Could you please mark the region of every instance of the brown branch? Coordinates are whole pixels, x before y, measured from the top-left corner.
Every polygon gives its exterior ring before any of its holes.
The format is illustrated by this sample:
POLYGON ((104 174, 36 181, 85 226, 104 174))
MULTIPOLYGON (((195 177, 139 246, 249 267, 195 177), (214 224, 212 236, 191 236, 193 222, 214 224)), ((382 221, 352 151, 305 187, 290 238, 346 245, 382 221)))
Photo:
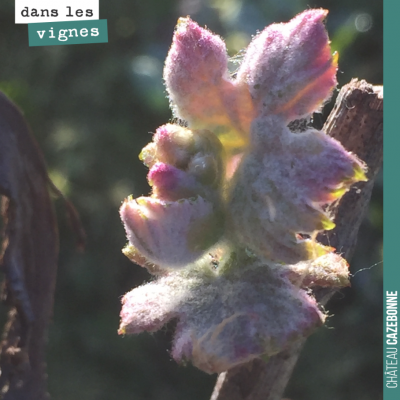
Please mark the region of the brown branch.
MULTIPOLYGON (((336 228, 332 231, 319 236, 318 240, 336 248, 348 260, 352 257, 356 243, 358 231, 368 206, 371 195, 374 179, 382 164, 383 152, 383 88, 379 86, 373 86, 365 82, 354 79, 341 89, 334 108, 324 126, 325 132, 340 141, 346 149, 354 153, 368 165, 368 182, 355 185, 340 201, 330 207, 330 211, 335 218, 336 228)), ((248 363, 234 368, 219 375, 211 400, 280 400, 291 375, 305 340, 270 358, 267 363, 260 359, 255 359, 248 363)), ((321 289, 315 292, 316 298, 322 304, 326 304, 335 291, 321 289)))
POLYGON ((42 155, 19 110, 1 93, 0 100, 0 194, 4 195, 2 203, 2 214, 5 225, 3 240, 1 264, 5 274, 5 280, 3 286, 3 295, 5 302, 11 306, 1 344, 0 365, 1 372, 0 381, 1 399, 23 400, 41 400, 47 398, 45 370, 45 346, 47 338, 47 328, 52 314, 57 265, 58 245, 58 235, 54 213, 48 192, 48 177, 42 155))
MULTIPOLYGON (((49 194, 49 189, 62 196, 49 179, 43 157, 21 113, 15 105, 0 92, 0 195, 4 228, 0 264, 5 276, 3 284, 3 302, 11 306, 0 346, 0 398, 10 400, 42 400, 47 398, 45 366, 45 347, 47 340, 47 331, 52 313, 56 278, 58 247, 58 235, 55 217, 49 194)), ((66 207, 72 226, 77 228, 78 245, 83 245, 84 238, 78 216, 72 205, 66 201, 66 207)))

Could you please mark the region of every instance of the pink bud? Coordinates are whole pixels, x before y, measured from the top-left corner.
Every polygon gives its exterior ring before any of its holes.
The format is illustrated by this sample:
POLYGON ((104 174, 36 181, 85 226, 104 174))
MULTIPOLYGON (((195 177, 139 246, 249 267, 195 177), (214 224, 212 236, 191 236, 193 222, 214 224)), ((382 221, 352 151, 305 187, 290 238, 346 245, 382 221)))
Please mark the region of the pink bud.
POLYGON ((257 36, 253 40, 248 48, 244 59, 237 74, 237 80, 247 83, 257 108, 259 115, 276 114, 281 114, 289 121, 305 116, 316 110, 329 95, 336 84, 337 56, 331 56, 328 36, 322 21, 326 16, 328 11, 321 9, 306 10, 287 23, 275 24, 269 26, 257 36))
POLYGON ((174 340, 172 355, 176 361, 189 360, 198 368, 208 373, 220 373, 262 355, 271 356, 283 350, 295 341, 308 335, 324 321, 324 316, 318 309, 316 302, 303 291, 273 273, 265 266, 254 271, 242 271, 247 267, 242 265, 240 280, 231 279, 221 276, 214 280, 205 280, 192 290, 196 297, 188 297, 185 303, 180 306, 180 318, 174 340), (193 314, 194 307, 198 314, 193 314))
POLYGON ((194 154, 196 152, 194 135, 191 130, 178 125, 167 124, 158 128, 153 138, 154 144, 156 148, 156 156, 158 161, 164 162, 175 166, 179 168, 185 168, 188 164, 190 159, 194 154))
POLYGON ((207 373, 220 373, 262 355, 269 357, 287 348, 295 341, 307 336, 326 319, 319 309, 314 299, 305 291, 294 285, 275 268, 271 269, 260 258, 250 257, 235 249, 235 258, 226 254, 220 261, 226 268, 225 273, 221 273, 210 264, 210 258, 202 258, 193 268, 169 272, 150 283, 133 290, 124 296, 119 334, 138 333, 144 331, 155 331, 173 318, 178 319, 172 352, 172 357, 178 361, 189 360, 196 366, 207 373))
POLYGON ((168 164, 158 162, 150 169, 148 176, 148 180, 151 186, 153 186, 153 196, 163 200, 171 201, 193 197, 202 192, 203 190, 202 186, 197 182, 195 177, 182 170, 168 164))
POLYGON ((219 165, 219 169, 222 167, 223 147, 217 136, 211 131, 203 129, 192 130, 178 125, 171 124, 167 124, 158 128, 153 138, 154 144, 154 155, 156 160, 173 165, 178 168, 186 169, 190 163, 192 158, 196 156, 203 155, 212 157, 217 165, 219 165))
POLYGON ((150 167, 148 178, 150 184, 153 188, 153 196, 165 200, 176 200, 195 196, 199 194, 205 198, 218 197, 216 190, 224 176, 224 160, 225 156, 222 145, 217 136, 207 130, 191 130, 178 125, 167 124, 158 128, 153 138, 153 142, 149 144, 142 150, 140 157, 146 165, 150 167))
POLYGON ((217 119, 224 114, 222 101, 219 90, 222 80, 228 78, 227 59, 226 47, 222 39, 209 31, 200 27, 189 18, 180 18, 177 25, 172 45, 165 63, 164 77, 171 101, 177 106, 177 116, 188 121, 195 119, 200 113, 211 119, 217 119))
POLYGON ((259 356, 269 357, 286 349, 294 342, 305 337, 324 322, 325 318, 307 287, 341 287, 349 284, 347 263, 330 248, 315 242, 318 231, 332 229, 335 225, 323 206, 339 198, 354 182, 365 180, 366 166, 333 139, 313 129, 294 134, 287 126, 291 120, 306 116, 320 107, 336 85, 337 57, 331 55, 327 33, 323 24, 327 10, 306 10, 285 24, 272 24, 253 39, 235 78, 228 74, 226 46, 220 37, 200 27, 188 17, 179 20, 165 65, 164 79, 175 116, 186 120, 190 129, 169 123, 157 129, 152 142, 143 149, 140 157, 149 168, 148 180, 153 189, 152 197, 127 198, 121 207, 120 213, 129 242, 123 251, 127 257, 157 275, 156 280, 131 291, 123 297, 120 334, 158 330, 171 319, 178 319, 172 354, 177 361, 188 360, 207 373, 220 373, 259 356))
POLYGON ((134 334, 144 331, 153 332, 162 328, 165 323, 177 316, 173 306, 177 299, 170 296, 170 287, 154 282, 142 286, 135 289, 125 295, 122 300, 121 322, 118 334, 134 334))
POLYGON ((246 143, 248 132, 254 112, 249 90, 246 84, 235 83, 230 79, 227 67, 227 56, 225 44, 220 37, 201 27, 188 18, 180 18, 174 36, 172 45, 165 64, 164 78, 175 116, 188 121, 191 128, 198 129, 208 129, 212 131, 231 147, 241 147, 246 143))
POLYGON ((219 85, 223 77, 228 77, 227 60, 227 56, 225 44, 221 38, 206 29, 202 28, 195 22, 188 18, 180 18, 176 27, 171 48, 167 58, 164 72, 168 87, 172 93, 184 91, 186 87, 190 91, 194 90, 194 84, 198 88, 202 88, 203 84, 210 85, 219 85))
POLYGON ((181 268, 195 261, 204 254, 206 250, 218 240, 222 228, 222 224, 218 214, 211 203, 199 197, 171 202, 153 198, 141 197, 137 199, 126 199, 121 208, 120 212, 130 244, 136 248, 148 261, 165 268, 181 268))
POLYGON ((352 184, 359 181, 367 181, 365 174, 366 170, 366 165, 354 155, 346 151, 340 143, 323 132, 314 130, 310 130, 305 132, 294 135, 290 133, 293 137, 291 141, 284 151, 291 153, 293 164, 291 170, 291 177, 293 185, 290 191, 293 194, 296 189, 299 197, 305 202, 312 204, 326 204, 338 199, 347 192, 352 184))
POLYGON ((253 147, 251 152, 244 156, 230 183, 231 189, 228 199, 229 233, 233 239, 271 260, 291 264, 323 255, 330 251, 318 244, 298 237, 297 233, 313 235, 318 231, 333 229, 335 225, 323 210, 321 205, 330 203, 343 195, 350 187, 352 183, 366 179, 364 172, 366 167, 353 155, 345 150, 342 145, 322 132, 311 130, 300 133, 293 133, 288 129, 282 116, 274 115, 255 119, 252 126, 253 147))

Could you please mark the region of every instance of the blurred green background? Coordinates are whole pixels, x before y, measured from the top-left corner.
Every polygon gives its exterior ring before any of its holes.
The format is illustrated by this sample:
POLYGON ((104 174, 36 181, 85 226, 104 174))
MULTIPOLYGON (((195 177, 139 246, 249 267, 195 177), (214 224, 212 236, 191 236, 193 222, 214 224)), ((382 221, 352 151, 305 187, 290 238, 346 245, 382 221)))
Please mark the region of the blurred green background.
MULTIPOLYGON (((256 32, 272 22, 286 21, 306 8, 323 7, 330 10, 327 23, 333 49, 339 51, 339 88, 355 76, 376 84, 382 84, 382 1, 374 0, 289 1, 281 0, 126 0, 100 1, 100 18, 108 20, 109 43, 28 48, 27 25, 14 25, 14 0, 1 0, 0 8, 0 86, 22 109, 44 153, 50 175, 55 183, 75 205, 81 216, 88 238, 86 252, 80 253, 74 249, 74 237, 68 226, 62 202, 55 200, 60 226, 60 256, 53 323, 50 328, 48 351, 49 390, 54 400, 106 400, 121 399, 144 400, 205 400, 210 397, 216 376, 209 376, 192 367, 178 366, 169 355, 172 327, 157 333, 122 338, 117 335, 121 295, 150 278, 147 272, 127 260, 121 253, 126 238, 117 212, 121 202, 128 195, 145 195, 150 191, 145 178, 147 171, 137 158, 141 148, 151 140, 151 132, 171 119, 162 79, 163 65, 178 17, 189 15, 200 24, 225 37, 231 56, 245 47, 256 32)), ((326 327, 322 328, 309 339, 286 394, 292 400, 374 400, 382 397, 382 180, 379 175, 370 208, 361 229, 357 251, 351 264, 352 286, 334 297, 328 308, 331 317, 326 327)))

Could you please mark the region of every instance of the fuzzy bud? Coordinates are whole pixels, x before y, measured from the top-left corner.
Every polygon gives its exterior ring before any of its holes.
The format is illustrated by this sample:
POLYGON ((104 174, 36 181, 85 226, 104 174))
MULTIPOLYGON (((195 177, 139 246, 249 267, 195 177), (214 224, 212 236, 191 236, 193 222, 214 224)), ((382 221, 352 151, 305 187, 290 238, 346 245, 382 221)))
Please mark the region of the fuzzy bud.
POLYGON ((223 79, 228 78, 226 45, 220 37, 201 27, 189 18, 180 18, 175 31, 172 45, 165 63, 164 77, 171 100, 175 107, 176 116, 191 122, 204 117, 212 121, 220 118, 225 114, 222 100, 219 91, 223 79))
POLYGON ((167 124, 158 128, 153 138, 153 144, 155 147, 155 157, 158 161, 170 164, 178 168, 186 168, 190 159, 196 152, 194 135, 193 131, 182 126, 171 124, 167 124))
POLYGON ((303 260, 312 259, 329 252, 322 246, 309 240, 302 240, 297 234, 306 234, 313 235, 319 231, 333 229, 335 225, 322 209, 320 205, 329 203, 341 197, 350 187, 352 183, 365 179, 365 166, 356 157, 345 150, 340 143, 321 132, 312 130, 301 133, 292 133, 286 126, 281 116, 257 118, 252 125, 253 149, 243 159, 230 183, 231 189, 228 201, 230 233, 238 242, 274 261, 292 264, 303 260))
POLYGON ((246 84, 236 83, 230 79, 227 64, 227 54, 225 44, 220 37, 201 27, 189 18, 180 18, 177 25, 172 45, 167 57, 164 70, 164 78, 175 116, 188 121, 191 127, 197 129, 209 129, 219 136, 227 147, 242 147, 247 141, 247 135, 254 112, 249 90, 246 84))
POLYGON ((287 126, 290 121, 306 116, 319 108, 336 85, 337 56, 332 56, 323 20, 327 10, 306 10, 286 24, 272 24, 252 40, 235 78, 228 75, 226 46, 220 37, 200 27, 188 17, 179 19, 164 70, 164 78, 174 115, 187 121, 189 128, 168 123, 157 129, 152 142, 143 149, 140 157, 149 168, 148 180, 153 189, 152 196, 125 200, 120 211, 129 242, 123 251, 126 256, 157 276, 156 280, 124 295, 119 334, 156 331, 173 318, 178 320, 172 350, 172 357, 178 361, 188 360, 207 373, 219 373, 261 356, 269 357, 282 351, 304 338, 324 322, 325 316, 310 293, 309 287, 341 287, 349 284, 347 263, 331 248, 315 242, 317 233, 335 227, 324 206, 341 197, 354 182, 365 180, 366 167, 357 157, 345 150, 339 142, 314 129, 299 133, 292 133, 287 126))
POLYGON ((137 251, 149 261, 164 268, 181 268, 201 257, 207 249, 217 241, 221 233, 222 225, 220 216, 211 203, 199 197, 170 202, 153 198, 141 197, 137 199, 126 199, 120 210, 121 218, 124 224, 129 242, 137 251))
POLYGON ((237 80, 247 83, 259 115, 282 114, 287 122, 303 117, 315 111, 330 94, 332 90, 336 85, 337 56, 331 56, 328 36, 322 21, 326 16, 328 11, 322 9, 306 10, 287 23, 275 24, 269 26, 252 40, 237 75, 237 80))
POLYGON ((216 200, 219 196, 214 192, 222 181, 225 172, 223 147, 218 138, 211 132, 207 130, 191 130, 178 125, 167 124, 158 128, 153 138, 153 142, 147 145, 142 151, 139 158, 150 168, 148 180, 153 189, 153 197, 170 201, 191 197, 199 195, 205 198, 216 200))
POLYGON ((179 320, 173 343, 172 355, 177 361, 190 360, 195 366, 208 373, 219 373, 262 355, 269 357, 283 350, 295 341, 307 336, 324 321, 325 317, 319 310, 315 301, 312 297, 257 259, 250 259, 237 254, 234 258, 227 257, 227 263, 240 264, 228 266, 225 270, 236 271, 228 274, 219 275, 218 270, 208 267, 209 261, 202 259, 200 264, 189 270, 175 271, 161 277, 156 281, 133 290, 124 296, 121 317, 120 333, 134 333, 157 330, 170 319, 175 318, 179 320))
POLYGON ((195 177, 186 172, 171 165, 159 162, 156 162, 150 170, 148 176, 149 185, 153 186, 153 197, 164 200, 171 201, 193 197, 201 193, 203 188, 197 181, 195 177))

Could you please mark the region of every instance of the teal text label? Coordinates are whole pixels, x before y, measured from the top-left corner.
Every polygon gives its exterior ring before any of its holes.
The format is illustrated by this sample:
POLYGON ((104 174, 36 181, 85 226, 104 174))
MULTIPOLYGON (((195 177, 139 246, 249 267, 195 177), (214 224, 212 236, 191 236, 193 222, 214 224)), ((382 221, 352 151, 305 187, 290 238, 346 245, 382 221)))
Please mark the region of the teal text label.
POLYGON ((108 39, 107 20, 103 19, 104 20, 94 20, 58 22, 38 23, 32 23, 28 25, 29 46, 39 46, 62 45, 75 44, 98 43, 107 43, 108 39))

